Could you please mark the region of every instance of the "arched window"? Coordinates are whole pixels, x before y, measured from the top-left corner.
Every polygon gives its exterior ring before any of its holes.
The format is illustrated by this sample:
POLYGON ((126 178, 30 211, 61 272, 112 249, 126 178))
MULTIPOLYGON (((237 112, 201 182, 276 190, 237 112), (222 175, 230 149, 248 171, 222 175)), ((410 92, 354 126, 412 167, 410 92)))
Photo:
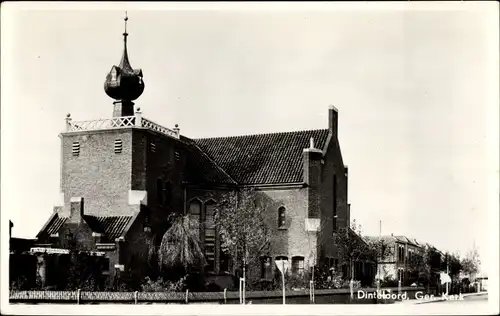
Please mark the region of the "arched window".
POLYGON ((304 270, 304 257, 302 256, 296 256, 292 257, 292 274, 298 275, 303 274, 304 270))
POLYGON ((286 228, 286 211, 285 207, 281 206, 278 210, 278 228, 282 229, 286 228))

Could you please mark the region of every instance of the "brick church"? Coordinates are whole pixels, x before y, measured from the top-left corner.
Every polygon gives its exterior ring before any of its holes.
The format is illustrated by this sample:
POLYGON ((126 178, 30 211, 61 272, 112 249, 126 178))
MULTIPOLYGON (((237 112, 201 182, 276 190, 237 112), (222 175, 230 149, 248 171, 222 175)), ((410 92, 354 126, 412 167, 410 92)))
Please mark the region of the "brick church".
MULTIPOLYGON (((80 249, 102 257, 105 263, 102 269, 110 279, 133 264, 139 265, 149 237, 164 233, 168 215, 174 212, 191 214, 200 220, 202 231, 200 235, 207 262, 205 270, 217 274, 235 272, 220 249, 220 239, 213 228, 206 220, 214 211, 218 196, 228 191, 251 186, 273 200, 273 206, 266 211, 271 220, 272 242, 270 253, 259 261, 261 265, 253 277, 266 278, 275 268, 275 258, 288 259, 293 273, 306 270, 313 265, 328 264, 333 265, 338 261, 332 235, 337 228, 347 226, 350 221, 350 206, 348 202, 348 169, 343 160, 338 139, 338 110, 332 106, 328 109, 328 120, 323 128, 314 130, 195 139, 182 135, 178 127, 166 128, 144 117, 134 101, 139 98, 145 87, 142 70, 132 68, 127 53, 127 32, 125 27, 123 55, 118 66, 114 65, 105 79, 104 90, 113 100, 112 117, 88 121, 74 121, 68 113, 66 120, 66 130, 61 133, 61 200, 38 234, 34 251, 41 253, 65 253, 71 241, 80 249)), ((40 273, 46 278, 51 272, 41 255, 40 273)))

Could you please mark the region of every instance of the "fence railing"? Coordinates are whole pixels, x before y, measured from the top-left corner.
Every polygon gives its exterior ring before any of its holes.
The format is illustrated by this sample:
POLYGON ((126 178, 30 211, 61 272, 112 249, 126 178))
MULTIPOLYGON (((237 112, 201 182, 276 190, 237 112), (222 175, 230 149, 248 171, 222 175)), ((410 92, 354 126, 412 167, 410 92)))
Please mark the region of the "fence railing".
POLYGON ((114 118, 80 121, 73 121, 69 113, 66 118, 66 132, 76 132, 89 131, 104 130, 124 128, 142 128, 150 130, 175 138, 180 138, 180 131, 177 126, 173 129, 166 128, 148 119, 142 117, 141 112, 137 111, 134 116, 112 117, 114 118))
MULTIPOLYGON (((225 304, 229 302, 232 304, 239 304, 240 300, 240 293, 236 291, 212 292, 117 292, 108 292, 102 291, 98 292, 82 291, 18 291, 10 290, 10 302, 14 303, 19 302, 31 303, 44 302, 81 304, 90 303, 126 303, 130 304, 149 303, 163 303, 184 304, 202 302, 206 302, 218 304, 225 304)), ((281 289, 276 291, 252 291, 246 292, 246 300, 265 303, 267 301, 275 299, 281 300, 282 293, 281 289)), ((350 289, 328 289, 324 290, 315 290, 315 298, 329 296, 331 302, 340 301, 344 299, 348 300, 350 296, 350 289)), ((304 290, 290 291, 286 292, 287 303, 293 304, 295 302, 308 303, 310 294, 309 289, 304 290)), ((424 288, 406 287, 400 290, 412 292, 412 296, 418 291, 424 291, 424 288)), ((397 294, 398 288, 386 288, 382 290, 396 292, 397 294)), ((361 289, 366 292, 375 292, 377 289, 361 289)))

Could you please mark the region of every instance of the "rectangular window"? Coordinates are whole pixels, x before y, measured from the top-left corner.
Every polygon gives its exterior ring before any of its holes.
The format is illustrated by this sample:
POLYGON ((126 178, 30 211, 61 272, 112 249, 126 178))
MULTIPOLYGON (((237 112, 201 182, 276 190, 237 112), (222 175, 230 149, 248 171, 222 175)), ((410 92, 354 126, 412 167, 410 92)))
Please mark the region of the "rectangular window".
POLYGON ((332 215, 333 221, 332 226, 333 232, 336 232, 337 230, 337 179, 336 175, 334 175, 333 180, 333 217, 332 215))
POLYGON ((80 143, 78 142, 73 142, 72 147, 72 155, 75 156, 79 156, 80 150, 80 143))
POLYGON ((272 267, 271 258, 269 257, 262 257, 261 260, 261 279, 269 280, 272 279, 272 267))
POLYGON ((207 204, 205 207, 205 220, 207 228, 213 228, 215 224, 214 215, 215 217, 215 205, 213 204, 207 204))
POLYGON ((202 205, 198 202, 191 202, 190 205, 189 213, 191 218, 198 223, 200 222, 201 206, 202 205))
POLYGON ((293 257, 292 260, 292 272, 293 274, 297 274, 299 275, 303 273, 304 269, 304 257, 293 257))
POLYGON ((215 234, 208 233, 208 231, 206 231, 205 240, 205 256, 206 258, 207 264, 206 271, 211 272, 215 271, 215 234))
POLYGON ((215 211, 215 204, 210 203, 205 205, 205 253, 208 266, 207 271, 211 272, 215 271, 215 223, 214 219, 215 211))
POLYGON ((114 145, 114 152, 117 154, 122 152, 122 140, 120 139, 116 139, 114 145))

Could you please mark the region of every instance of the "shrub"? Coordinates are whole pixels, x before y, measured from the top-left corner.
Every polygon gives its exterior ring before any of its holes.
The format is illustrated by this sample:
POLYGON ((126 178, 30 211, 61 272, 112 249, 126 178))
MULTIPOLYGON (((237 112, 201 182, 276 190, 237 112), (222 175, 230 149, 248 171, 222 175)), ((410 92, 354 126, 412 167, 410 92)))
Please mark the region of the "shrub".
POLYGON ((315 288, 318 289, 338 289, 342 287, 343 279, 341 275, 336 273, 332 271, 325 270, 321 271, 320 270, 316 270, 315 275, 315 288))
MULTIPOLYGON (((342 283, 341 288, 350 289, 350 280, 344 280, 342 283)), ((357 289, 361 288, 361 281, 357 280, 354 280, 353 283, 353 289, 357 289)))
POLYGON ((398 285, 398 281, 389 276, 387 276, 387 277, 383 279, 381 283, 381 287, 397 287, 398 285))
POLYGON ((173 282, 168 280, 164 280, 161 277, 154 281, 147 277, 145 278, 144 282, 141 286, 141 290, 145 292, 175 292, 184 291, 186 284, 186 275, 178 281, 173 282))

